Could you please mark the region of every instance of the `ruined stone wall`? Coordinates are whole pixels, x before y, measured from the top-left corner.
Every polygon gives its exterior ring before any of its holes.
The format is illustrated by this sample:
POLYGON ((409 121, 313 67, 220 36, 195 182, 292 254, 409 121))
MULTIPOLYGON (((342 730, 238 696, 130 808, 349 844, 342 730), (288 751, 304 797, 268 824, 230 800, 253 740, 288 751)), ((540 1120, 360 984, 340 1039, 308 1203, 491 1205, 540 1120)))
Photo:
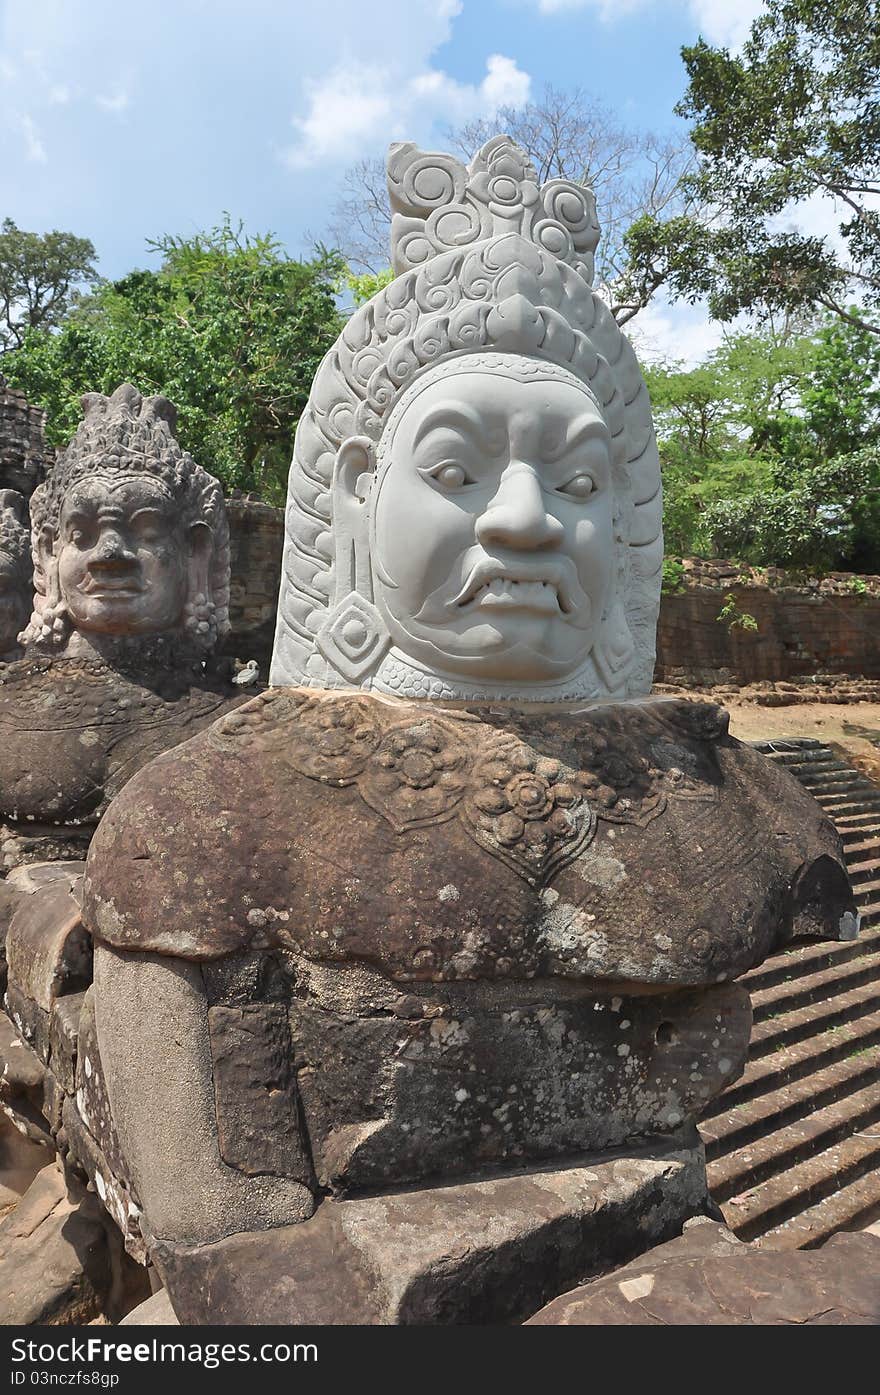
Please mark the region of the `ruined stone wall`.
POLYGON ((45 444, 44 433, 46 413, 42 408, 29 404, 23 394, 10 386, 0 373, 0 488, 16 489, 27 499, 43 478, 54 457, 54 451, 45 444))
POLYGON ((820 580, 793 578, 777 568, 754 570, 729 563, 687 560, 681 590, 663 596, 658 631, 656 682, 691 685, 732 682, 743 684, 795 679, 805 675, 844 674, 880 678, 880 578, 833 574, 820 580), (729 595, 733 596, 737 612, 755 618, 756 631, 717 619, 729 595))
POLYGON ((230 615, 231 629, 222 651, 243 660, 257 659, 262 677, 267 678, 274 636, 275 620, 280 580, 284 527, 284 511, 278 508, 244 498, 229 498, 226 502, 230 528, 231 562, 230 615))

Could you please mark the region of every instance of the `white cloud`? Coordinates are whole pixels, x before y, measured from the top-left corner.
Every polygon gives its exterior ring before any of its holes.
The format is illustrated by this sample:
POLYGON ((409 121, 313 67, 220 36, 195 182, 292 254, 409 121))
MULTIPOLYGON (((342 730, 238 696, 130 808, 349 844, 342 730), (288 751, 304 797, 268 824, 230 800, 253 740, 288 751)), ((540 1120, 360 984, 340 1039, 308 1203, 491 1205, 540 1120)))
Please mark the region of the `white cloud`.
POLYGON ((595 9, 603 22, 609 22, 643 8, 650 4, 653 0, 536 0, 539 14, 552 15, 587 8, 595 9))
POLYGON ((736 50, 740 47, 747 37, 752 23, 764 8, 762 0, 689 0, 689 7, 703 37, 712 43, 736 50))
POLYGON ((98 107, 110 113, 118 113, 126 109, 130 102, 130 95, 122 88, 117 86, 110 95, 99 94, 95 98, 95 102, 98 107))
MULTIPOLYGON (((739 48, 747 36, 752 22, 763 9, 763 0, 687 0, 687 7, 701 34, 711 43, 735 49, 739 48)), ((639 10, 657 6, 659 0, 530 0, 540 14, 550 16, 591 8, 603 23, 612 23, 639 10)))
POLYGON ((70 102, 72 94, 70 88, 64 84, 58 84, 50 88, 47 97, 48 105, 66 105, 70 102))
POLYGON ((22 114, 19 119, 19 124, 24 140, 24 147, 26 159, 33 163, 46 164, 48 159, 47 153, 36 126, 31 116, 27 114, 22 114))
POLYGON ((326 77, 306 83, 307 114, 292 120, 298 136, 297 144, 283 152, 284 161, 294 169, 345 161, 373 149, 377 142, 403 135, 413 135, 437 121, 459 123, 475 117, 490 117, 503 105, 519 106, 529 99, 531 79, 512 59, 498 53, 487 58, 485 75, 479 84, 461 83, 440 69, 428 68, 407 78, 393 67, 355 63, 338 65, 326 77))
POLYGON ((686 368, 692 368, 704 360, 722 341, 725 331, 731 328, 710 320, 705 306, 682 304, 671 305, 658 296, 625 327, 625 332, 630 339, 640 361, 650 363, 667 360, 683 363, 686 368))

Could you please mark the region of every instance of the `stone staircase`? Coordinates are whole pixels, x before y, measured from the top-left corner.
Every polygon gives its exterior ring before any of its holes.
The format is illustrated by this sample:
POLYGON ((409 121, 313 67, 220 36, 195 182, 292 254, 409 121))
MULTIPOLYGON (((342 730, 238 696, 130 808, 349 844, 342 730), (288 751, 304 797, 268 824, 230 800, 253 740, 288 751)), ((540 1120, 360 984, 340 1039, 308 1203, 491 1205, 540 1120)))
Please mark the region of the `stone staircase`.
POLYGON ((776 955, 740 980, 752 994, 754 1019, 749 1062, 743 1076, 707 1112, 699 1126, 706 1145, 710 1188, 730 1227, 743 1240, 775 1248, 811 1248, 822 1244, 833 1232, 864 1227, 880 1217, 880 788, 816 739, 760 742, 757 748, 791 771, 832 817, 844 842, 845 855, 861 916, 859 939, 838 943, 807 942, 776 955))

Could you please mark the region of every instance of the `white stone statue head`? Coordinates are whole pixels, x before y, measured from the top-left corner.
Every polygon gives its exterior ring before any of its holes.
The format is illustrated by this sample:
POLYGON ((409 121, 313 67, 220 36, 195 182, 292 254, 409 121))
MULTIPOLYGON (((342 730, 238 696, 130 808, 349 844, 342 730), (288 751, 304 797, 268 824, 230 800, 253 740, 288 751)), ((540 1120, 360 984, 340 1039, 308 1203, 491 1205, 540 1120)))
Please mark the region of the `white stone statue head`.
POLYGON ((319 368, 297 434, 289 484, 284 560, 271 681, 276 684, 367 688, 409 697, 561 699, 640 696, 651 688, 662 557, 660 473, 647 393, 631 348, 590 284, 598 232, 592 195, 583 187, 555 179, 541 187, 523 154, 504 136, 485 145, 467 170, 451 156, 421 153, 411 144, 392 146, 388 164, 395 280, 355 314, 319 368))

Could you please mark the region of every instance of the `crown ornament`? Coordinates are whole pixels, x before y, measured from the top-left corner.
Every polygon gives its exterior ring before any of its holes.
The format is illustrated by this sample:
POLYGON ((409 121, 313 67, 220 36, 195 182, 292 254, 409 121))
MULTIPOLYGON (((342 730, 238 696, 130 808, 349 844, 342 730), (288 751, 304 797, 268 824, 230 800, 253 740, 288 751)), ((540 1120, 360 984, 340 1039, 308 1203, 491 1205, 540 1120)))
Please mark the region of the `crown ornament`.
POLYGON ((440 253, 514 232, 573 268, 590 286, 594 272, 594 255, 600 232, 593 193, 589 188, 558 178, 539 185, 537 173, 525 155, 507 136, 499 135, 486 144, 467 167, 450 155, 421 152, 412 142, 391 145, 387 165, 388 187, 392 213, 391 236, 392 267, 397 275, 424 264, 440 253))

